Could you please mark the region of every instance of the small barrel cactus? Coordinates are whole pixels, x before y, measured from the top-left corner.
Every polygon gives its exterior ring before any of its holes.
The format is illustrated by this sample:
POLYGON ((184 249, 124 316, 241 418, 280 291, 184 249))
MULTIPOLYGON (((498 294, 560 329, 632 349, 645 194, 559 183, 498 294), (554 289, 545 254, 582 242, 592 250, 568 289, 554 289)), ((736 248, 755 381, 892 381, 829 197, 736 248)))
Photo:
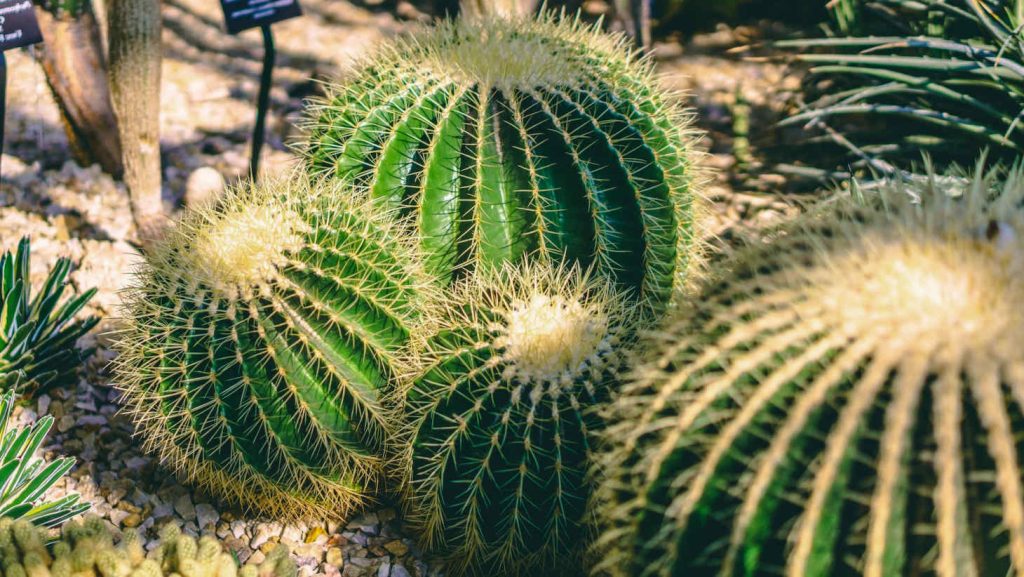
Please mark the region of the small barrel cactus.
POLYGON ((628 300, 603 278, 581 273, 577 267, 562 269, 530 264, 504 267, 498 271, 478 274, 457 284, 451 310, 426 348, 426 369, 409 390, 411 473, 407 502, 412 524, 420 530, 427 548, 448 559, 451 573, 566 574, 577 568, 589 534, 587 510, 592 430, 600 428, 593 407, 607 401, 624 366, 624 351, 638 321, 628 300))
POLYGON ((250 563, 240 569, 233 556, 216 540, 211 537, 196 539, 182 534, 176 525, 168 525, 161 534, 161 542, 147 554, 137 533, 127 530, 115 545, 115 536, 100 517, 90 516, 80 522, 73 522, 64 527, 62 538, 48 547, 49 536, 46 532, 26 522, 0 519, 0 575, 11 577, 195 577, 295 577, 298 571, 285 546, 273 548, 262 563, 250 563))
POLYGON ((373 198, 400 209, 416 230, 434 273, 450 278, 479 265, 494 266, 531 254, 556 264, 565 261, 595 266, 643 301, 657 306, 668 302, 690 266, 695 244, 694 214, 698 183, 688 113, 653 81, 651 63, 628 50, 626 41, 576 22, 482 15, 443 24, 398 41, 368 58, 364 65, 313 110, 306 153, 312 172, 329 177, 348 179, 371 189, 373 198))
POLYGON ((231 191, 216 206, 191 212, 151 251, 126 299, 127 326, 120 338, 117 377, 147 445, 179 472, 221 496, 259 511, 291 517, 313 512, 343 517, 372 498, 383 480, 394 426, 390 410, 396 373, 405 370, 406 349, 436 298, 429 295, 438 282, 418 269, 414 246, 396 231, 392 220, 335 183, 310 184, 307 177, 299 176, 231 191))
POLYGON ((664 577, 677 575, 920 576, 1024 575, 1024 480, 1020 460, 1024 421, 1024 176, 1016 170, 1002 187, 980 178, 951 190, 957 180, 932 177, 916 191, 890 184, 878 194, 833 202, 765 245, 741 250, 658 340, 615 404, 606 434, 611 448, 603 457, 600 510, 607 524, 599 543, 604 570, 613 575, 664 577))

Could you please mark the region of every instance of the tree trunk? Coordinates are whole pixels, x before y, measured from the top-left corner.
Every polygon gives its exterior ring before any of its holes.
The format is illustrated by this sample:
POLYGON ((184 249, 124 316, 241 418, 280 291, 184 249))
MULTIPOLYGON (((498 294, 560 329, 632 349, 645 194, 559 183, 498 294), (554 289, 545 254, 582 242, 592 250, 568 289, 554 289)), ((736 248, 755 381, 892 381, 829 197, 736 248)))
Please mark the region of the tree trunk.
POLYGON ((158 234, 166 219, 163 209, 161 192, 162 182, 159 131, 161 64, 162 54, 160 8, 160 0, 108 0, 106 4, 108 29, 110 83, 113 106, 117 116, 120 135, 123 143, 124 181, 128 189, 133 213, 140 239, 144 240, 158 234))
POLYGON ((119 177, 123 171, 121 145, 108 87, 106 61, 96 20, 88 10, 74 17, 59 18, 44 10, 37 9, 38 20, 45 39, 38 53, 48 83, 61 110, 64 125, 75 160, 84 165, 99 163, 105 172, 119 177))

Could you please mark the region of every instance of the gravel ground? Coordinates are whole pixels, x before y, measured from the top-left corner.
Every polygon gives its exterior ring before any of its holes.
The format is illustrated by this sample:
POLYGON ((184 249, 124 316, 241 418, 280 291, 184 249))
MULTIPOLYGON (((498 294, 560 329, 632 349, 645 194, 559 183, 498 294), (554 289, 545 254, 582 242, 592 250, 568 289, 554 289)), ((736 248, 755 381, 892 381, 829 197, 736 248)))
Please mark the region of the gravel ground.
MULTIPOLYGON (((9 53, 11 78, 6 151, 0 185, 0 250, 12 247, 23 234, 32 236, 34 273, 39 281, 57 256, 69 255, 78 266, 70 278, 77 289, 100 288, 88 311, 105 319, 83 345, 97 348, 75 388, 55 390, 21 411, 18 418, 26 422, 48 413, 58 420, 46 452, 75 456, 80 464, 55 492, 78 491, 94 505, 94 511, 118 527, 139 529, 147 539, 153 539, 165 523, 177 523, 189 534, 216 533, 243 560, 262 556, 273 543, 285 543, 293 552, 303 574, 394 577, 435 574, 407 536, 393 507, 370 512, 343 524, 318 519, 294 526, 242 514, 184 486, 135 446, 132 423, 119 414, 118 394, 110 385, 104 366, 112 357, 105 334, 116 326, 118 295, 138 257, 130 241, 134 234, 124 188, 96 168, 82 168, 67 160, 69 147, 40 69, 27 52, 9 53)), ((249 138, 261 51, 258 32, 229 38, 220 31, 217 4, 206 0, 165 0, 165 48, 162 113, 165 195, 169 210, 212 194, 247 171, 249 138)), ((787 94, 798 87, 798 78, 777 65, 742 61, 723 55, 726 48, 746 41, 759 30, 723 28, 685 43, 667 42, 656 47, 656 57, 669 85, 688 93, 709 137, 701 144, 709 153, 708 164, 716 170, 707 193, 714 204, 709 229, 722 248, 753 230, 796 213, 801 196, 790 194, 786 178, 762 169, 755 155, 735 154, 734 119, 738 104, 752 110, 753 131, 764 131, 789 107, 787 94)), ((280 53, 264 170, 278 171, 294 161, 287 145, 298 137, 297 123, 303 100, 318 90, 313 80, 342 75, 346 64, 380 40, 399 32, 424 16, 404 0, 387 9, 332 0, 304 0, 307 17, 275 26, 280 53)))

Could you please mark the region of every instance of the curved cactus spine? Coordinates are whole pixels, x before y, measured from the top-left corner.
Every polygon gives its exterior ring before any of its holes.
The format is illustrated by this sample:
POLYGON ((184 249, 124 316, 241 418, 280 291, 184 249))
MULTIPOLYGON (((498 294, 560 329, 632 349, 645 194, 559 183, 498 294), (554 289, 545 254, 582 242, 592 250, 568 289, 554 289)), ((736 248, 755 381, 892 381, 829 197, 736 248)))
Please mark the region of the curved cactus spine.
POLYGON ((426 318, 435 281, 420 270, 414 248, 398 234, 391 220, 336 183, 311 185, 305 176, 232 191, 216 207, 191 212, 148 256, 126 301, 127 328, 120 338, 117 376, 148 447, 192 480, 241 505, 290 517, 312 512, 342 517, 374 498, 386 472, 385 463, 392 439, 392 383, 405 368, 406 347, 426 318))
POLYGON ((558 269, 529 263, 479 275, 457 284, 449 313, 425 349, 427 370, 411 385, 407 398, 412 425, 409 436, 411 475, 407 502, 411 521, 421 532, 425 545, 449 560, 451 573, 502 571, 506 574, 535 574, 539 570, 577 571, 579 555, 589 535, 586 504, 590 494, 589 468, 592 430, 601 427, 592 407, 607 400, 624 365, 624 350, 638 322, 626 296, 613 289, 609 281, 574 268, 558 269))
POLYGON ((306 154, 313 173, 350 180, 370 188, 373 197, 401 210, 415 227, 434 271, 449 278, 465 267, 493 267, 530 253, 556 264, 564 260, 596 267, 654 307, 665 305, 684 278, 695 250, 694 214, 698 183, 688 114, 671 95, 657 89, 649 62, 627 49, 627 41, 574 21, 486 16, 442 24, 395 43, 369 58, 350 82, 337 88, 312 110, 306 154))
POLYGON ((915 192, 920 204, 896 184, 859 201, 839 200, 765 245, 746 249, 729 261, 682 317, 651 345, 655 352, 639 365, 611 412, 598 509, 608 525, 600 542, 605 573, 646 577, 678 575, 824 576, 1001 575, 1024 573, 1024 484, 1020 464, 1024 394, 1024 173, 1016 169, 997 194, 982 176, 954 191, 955 180, 932 177, 915 192))
POLYGON ((284 546, 276 546, 260 564, 250 563, 240 569, 233 556, 225 551, 223 545, 211 537, 196 539, 182 534, 174 524, 169 525, 162 531, 160 544, 147 554, 137 533, 127 530, 118 540, 103 520, 93 515, 80 522, 73 522, 64 527, 62 538, 48 548, 48 533, 23 521, 0 520, 0 572, 12 577, 26 575, 37 577, 111 577, 115 576, 150 577, 174 576, 185 577, 296 577, 297 569, 284 546))

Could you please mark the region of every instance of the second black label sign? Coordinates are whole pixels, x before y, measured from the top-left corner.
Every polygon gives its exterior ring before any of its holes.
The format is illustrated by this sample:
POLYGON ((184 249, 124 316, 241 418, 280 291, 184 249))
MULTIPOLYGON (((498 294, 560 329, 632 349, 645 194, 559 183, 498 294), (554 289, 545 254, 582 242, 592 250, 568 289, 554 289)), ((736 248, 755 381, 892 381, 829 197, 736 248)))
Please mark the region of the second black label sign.
POLYGON ((224 12, 227 31, 231 34, 236 34, 244 30, 301 16, 302 12, 298 0, 220 0, 224 12))

